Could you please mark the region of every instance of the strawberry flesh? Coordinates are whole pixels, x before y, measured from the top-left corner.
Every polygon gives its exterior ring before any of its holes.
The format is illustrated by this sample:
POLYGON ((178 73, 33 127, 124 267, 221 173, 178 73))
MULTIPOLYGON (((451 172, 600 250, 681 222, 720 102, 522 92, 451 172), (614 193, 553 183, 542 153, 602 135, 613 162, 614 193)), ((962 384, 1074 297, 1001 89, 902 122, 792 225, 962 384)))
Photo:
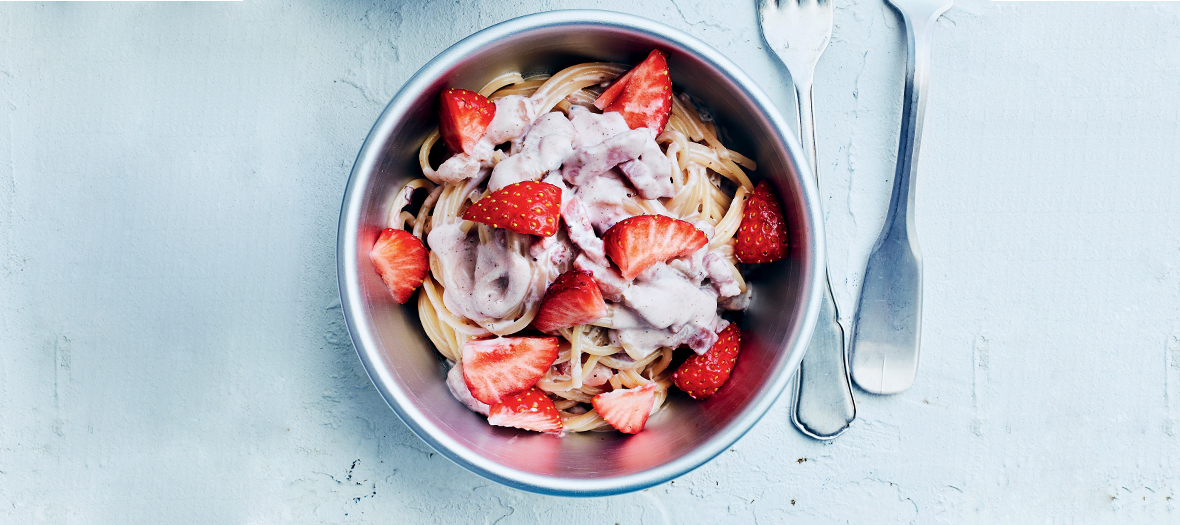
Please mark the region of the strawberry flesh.
POLYGON ((681 389, 697 400, 704 400, 712 396, 729 378, 740 350, 740 331, 735 324, 729 324, 719 335, 717 342, 704 354, 690 356, 673 374, 673 382, 681 389))
POLYGON ((489 412, 488 422, 493 425, 518 428, 528 430, 550 433, 560 433, 563 428, 560 416, 552 400, 534 386, 524 391, 507 397, 500 402, 492 406, 489 412))
POLYGON ((764 263, 776 261, 785 257, 788 249, 788 235, 785 220, 772 190, 766 180, 758 184, 754 191, 750 193, 745 204, 741 223, 735 237, 735 255, 738 261, 744 263, 764 263))
POLYGON ((471 154, 476 143, 482 138, 496 111, 495 103, 475 92, 463 89, 447 89, 442 92, 440 101, 439 126, 440 135, 452 152, 460 152, 471 154))
POLYGON ((620 221, 605 232, 603 236, 605 251, 608 257, 618 266, 623 277, 628 281, 632 280, 645 269, 657 263, 688 255, 706 245, 708 241, 705 234, 687 222, 660 215, 640 215, 620 221))
POLYGON ((649 416, 654 407, 655 395, 657 386, 654 382, 631 389, 618 389, 597 395, 592 398, 592 403, 598 415, 619 431, 626 433, 633 434, 640 432, 644 427, 649 416))
POLYGON ((509 185, 496 191, 471 205, 463 215, 463 219, 487 224, 493 227, 507 229, 518 233, 537 235, 545 237, 554 235, 558 229, 561 201, 561 189, 551 184, 537 181, 525 181, 509 185))
POLYGON ((672 106, 672 92, 668 66, 665 53, 659 50, 653 50, 644 61, 615 81, 595 102, 595 106, 606 112, 619 112, 632 130, 644 126, 653 130, 657 135, 662 132, 668 121, 672 106))
POLYGON ((486 404, 493 405, 512 395, 535 385, 558 357, 558 339, 554 337, 499 337, 490 339, 468 341, 462 349, 463 378, 473 397, 486 404))
POLYGON ((533 322, 535 329, 547 332, 584 324, 597 320, 606 315, 607 309, 600 288, 589 271, 571 270, 562 274, 550 285, 540 306, 539 311, 533 322))
POLYGON ((599 110, 604 110, 608 107, 622 94, 624 89, 629 81, 635 69, 633 68, 616 79, 593 103, 599 110))
POLYGON ((405 304, 426 277, 429 265, 427 252, 421 241, 410 233, 403 230, 388 228, 382 231, 369 254, 376 271, 399 304, 405 304))

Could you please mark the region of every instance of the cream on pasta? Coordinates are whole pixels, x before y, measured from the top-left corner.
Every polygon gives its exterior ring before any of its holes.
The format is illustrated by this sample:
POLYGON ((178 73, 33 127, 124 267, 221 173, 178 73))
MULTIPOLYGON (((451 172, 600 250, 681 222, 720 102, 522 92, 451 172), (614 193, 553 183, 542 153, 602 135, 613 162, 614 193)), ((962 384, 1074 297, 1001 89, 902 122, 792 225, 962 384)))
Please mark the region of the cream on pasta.
POLYGON ((625 65, 589 62, 567 68, 551 76, 526 78, 515 72, 499 76, 479 92, 496 103, 496 116, 472 152, 452 155, 435 169, 429 159, 441 135, 436 130, 423 143, 418 155, 423 175, 402 188, 389 215, 389 228, 407 229, 430 247, 430 269, 416 303, 424 331, 443 357, 454 365, 447 382, 458 399, 484 415, 488 409, 467 393, 459 369, 463 345, 472 338, 511 335, 525 329, 535 317, 548 285, 561 274, 574 268, 593 272, 608 303, 608 315, 592 323, 560 330, 559 358, 536 386, 554 399, 565 432, 613 430, 590 406, 591 397, 614 388, 631 388, 655 382, 658 386, 653 413, 662 408, 671 381, 673 351, 683 344, 703 353, 727 324, 719 312, 744 309, 750 295, 734 258, 734 236, 741 221, 743 201, 753 187, 744 170, 755 170, 754 162, 720 144, 712 122, 702 118, 686 96, 674 97, 668 124, 658 136, 647 128, 628 129, 619 114, 602 114, 592 105, 604 86, 627 70, 625 65), (658 265, 631 283, 616 276, 602 250, 602 232, 621 219, 644 214, 667 215, 693 224, 707 235, 709 243, 692 255, 658 265), (461 219, 466 207, 497 189, 522 180, 542 180, 562 189, 562 217, 565 225, 555 236, 540 238, 461 219), (415 214, 406 210, 415 191, 429 192, 415 214), (629 160, 623 164, 612 163, 621 155, 629 160))

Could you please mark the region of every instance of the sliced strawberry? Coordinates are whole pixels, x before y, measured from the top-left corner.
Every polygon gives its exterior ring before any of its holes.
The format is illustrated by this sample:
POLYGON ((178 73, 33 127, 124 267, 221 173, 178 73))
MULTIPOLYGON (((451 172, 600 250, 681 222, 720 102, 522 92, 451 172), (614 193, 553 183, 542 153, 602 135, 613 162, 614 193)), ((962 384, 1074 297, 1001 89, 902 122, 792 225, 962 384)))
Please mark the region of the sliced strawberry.
POLYGON ((558 357, 558 339, 554 337, 498 337, 491 339, 467 341, 462 350, 463 377, 472 395, 481 402, 493 405, 510 395, 531 388, 544 374, 558 357))
POLYGON ((631 389, 619 389, 597 395, 592 398, 592 403, 598 415, 619 431, 631 434, 636 434, 642 430, 654 406, 655 394, 657 386, 654 382, 631 389))
POLYGON ((471 153, 475 145, 483 136, 486 129, 494 117, 496 110, 495 104, 487 98, 475 92, 463 89, 447 89, 442 92, 441 101, 439 131, 446 145, 454 152, 471 153))
POLYGON ((754 191, 750 193, 745 204, 741 223, 735 237, 735 254, 738 261, 745 263, 763 263, 776 261, 785 257, 788 250, 788 235, 785 221, 770 185, 764 180, 758 184, 754 191))
POLYGON ((606 112, 617 112, 622 115, 630 128, 646 127, 660 134, 668 122, 672 106, 672 94, 670 77, 665 53, 654 49, 644 61, 614 82, 595 102, 596 107, 606 112))
POLYGON ((608 107, 622 94, 624 89, 636 68, 634 68, 619 77, 594 101, 594 105, 600 110, 604 110, 608 107))
POLYGON ((538 389, 533 387, 522 392, 508 396, 499 403, 492 406, 489 413, 488 422, 493 425, 511 427, 541 432, 554 433, 559 433, 563 428, 560 416, 552 400, 538 389))
POLYGON ((561 189, 549 183, 534 181, 525 181, 506 186, 471 205, 463 215, 463 219, 483 223, 498 228, 503 228, 519 233, 538 235, 546 237, 554 235, 557 231, 561 200, 561 189))
POLYGON ((606 255, 620 268, 622 276, 628 281, 632 280, 645 269, 657 263, 690 254, 706 245, 708 241, 705 234, 687 222, 660 215, 640 215, 623 220, 613 226, 603 234, 606 255))
POLYGON ((732 323, 720 332, 718 341, 704 354, 690 356, 673 374, 673 381, 681 389, 697 400, 703 400, 712 396, 729 378, 739 353, 741 334, 736 325, 732 323))
POLYGON ((370 259, 378 273, 398 303, 403 304, 410 298, 416 288, 420 286, 427 274, 429 265, 427 252, 422 243, 418 238, 403 230, 388 228, 383 230, 369 253, 370 259))
POLYGON ((535 329, 547 332, 592 322, 606 315, 607 310, 600 288, 589 271, 571 270, 562 274, 550 285, 540 306, 539 311, 533 322, 535 329))

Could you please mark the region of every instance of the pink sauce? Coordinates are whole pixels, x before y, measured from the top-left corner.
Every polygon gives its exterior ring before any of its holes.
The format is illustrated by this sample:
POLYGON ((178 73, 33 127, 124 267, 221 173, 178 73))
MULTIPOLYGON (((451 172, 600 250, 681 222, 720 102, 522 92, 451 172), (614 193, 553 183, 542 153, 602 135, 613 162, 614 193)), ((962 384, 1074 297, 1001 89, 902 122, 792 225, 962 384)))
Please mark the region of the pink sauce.
POLYGON ((466 384, 463 376, 461 363, 456 363, 448 373, 446 383, 448 388, 454 397, 472 410, 486 416, 490 413, 490 406, 474 398, 466 384))

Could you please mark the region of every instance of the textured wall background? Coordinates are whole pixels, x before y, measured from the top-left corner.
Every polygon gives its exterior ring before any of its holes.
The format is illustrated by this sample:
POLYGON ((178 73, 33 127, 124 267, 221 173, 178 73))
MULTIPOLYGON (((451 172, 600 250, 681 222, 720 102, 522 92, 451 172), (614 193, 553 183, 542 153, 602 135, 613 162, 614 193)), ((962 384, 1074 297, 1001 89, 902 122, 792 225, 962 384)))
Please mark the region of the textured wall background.
MULTIPOLYGON (((1175 520, 1180 461, 1180 189, 1176 179, 1180 136, 1180 3, 1002 3, 962 0, 938 23, 918 196, 918 230, 925 257, 926 294, 922 369, 914 389, 892 398, 858 393, 859 418, 846 435, 831 443, 810 442, 792 429, 787 396, 731 451, 678 480, 634 494, 586 500, 543 497, 508 489, 468 473, 431 451, 389 411, 363 372, 343 326, 333 265, 336 224, 344 182, 370 125, 404 80, 431 57, 473 31, 518 15, 560 7, 601 6, 647 16, 701 37, 738 63, 793 114, 786 73, 763 49, 752 2, 641 0, 630 2, 410 2, 249 0, 239 3, 0 3, 0 520, 6 523, 222 522, 568 523, 1111 522, 1175 520)), ((905 46, 897 15, 880 0, 838 0, 834 36, 816 75, 822 185, 833 274, 848 277, 834 286, 846 320, 887 204, 897 140, 905 46)))

